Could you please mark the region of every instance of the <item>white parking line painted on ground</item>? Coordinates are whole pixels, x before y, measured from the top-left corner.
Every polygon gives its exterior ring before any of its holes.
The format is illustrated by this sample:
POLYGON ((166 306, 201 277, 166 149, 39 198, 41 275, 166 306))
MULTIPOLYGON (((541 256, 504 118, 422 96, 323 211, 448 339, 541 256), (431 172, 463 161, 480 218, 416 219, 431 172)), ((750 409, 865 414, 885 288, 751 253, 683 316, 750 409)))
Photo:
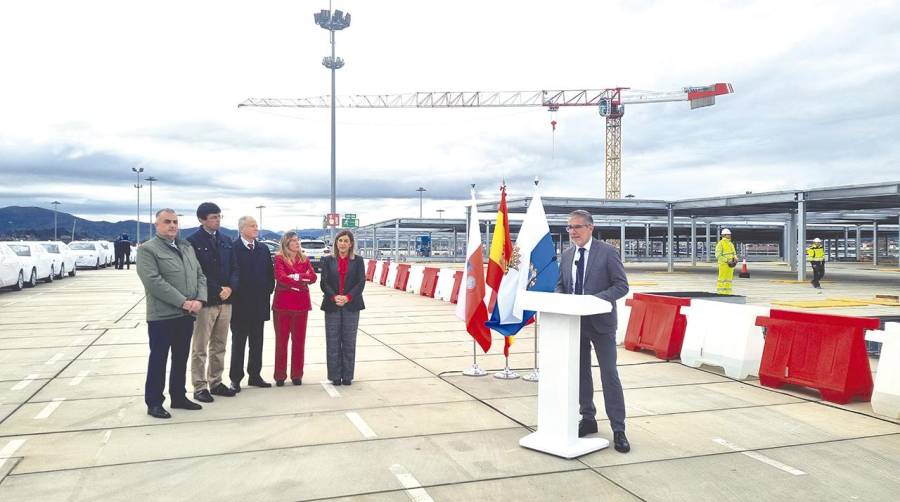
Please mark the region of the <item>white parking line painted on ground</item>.
POLYGON ((413 502, 433 502, 433 500, 426 491, 416 479, 403 465, 397 464, 390 465, 390 470, 398 480, 402 486, 406 489, 405 492, 413 502))
POLYGON ((26 387, 40 376, 37 374, 29 374, 28 376, 17 383, 10 390, 16 391, 24 389, 26 387))
POLYGON ((369 426, 358 413, 354 412, 346 412, 345 414, 351 422, 360 432, 365 438, 374 438, 378 436, 369 426))
POLYGON ((13 457, 14 453, 26 442, 26 439, 13 439, 8 442, 0 451, 0 472, 3 468, 8 459, 13 457))
POLYGON ((98 361, 104 358, 105 358, 108 353, 107 351, 101 351, 91 359, 93 360, 91 361, 98 361))
POLYGON ((324 389, 329 395, 330 397, 335 398, 341 397, 341 395, 332 383, 328 381, 321 381, 320 383, 324 389))
POLYGON ((66 398, 54 398, 52 402, 48 403, 34 418, 39 420, 48 418, 62 403, 66 398))
POLYGON ((79 372, 77 376, 70 382, 70 386, 75 386, 81 383, 83 380, 90 372, 89 370, 84 370, 79 372))
POLYGON ((44 364, 51 365, 59 361, 65 355, 62 353, 57 353, 48 360, 44 364))
POLYGON ((73 346, 81 344, 83 340, 83 337, 78 337, 74 339, 70 345, 73 346))
POLYGON ((712 441, 725 447, 761 462, 796 476, 808 474, 807 473, 761 454, 753 451, 748 451, 744 448, 729 442, 721 438, 713 438, 712 441))
POLYGON ((107 444, 111 436, 112 432, 111 428, 110 430, 107 430, 105 434, 102 442, 103 444, 107 444))

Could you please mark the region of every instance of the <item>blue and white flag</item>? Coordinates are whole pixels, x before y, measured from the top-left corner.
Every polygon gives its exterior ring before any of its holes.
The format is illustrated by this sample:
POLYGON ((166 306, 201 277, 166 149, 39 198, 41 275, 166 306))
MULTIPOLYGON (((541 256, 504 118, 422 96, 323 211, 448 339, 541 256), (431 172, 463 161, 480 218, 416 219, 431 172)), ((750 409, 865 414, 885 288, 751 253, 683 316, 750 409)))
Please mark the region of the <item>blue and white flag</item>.
POLYGON ((546 292, 554 292, 559 276, 559 267, 555 249, 537 185, 516 241, 507 271, 501 282, 496 303, 490 319, 486 324, 489 328, 506 336, 513 336, 532 320, 536 312, 521 309, 516 306, 516 299, 519 292, 524 290, 546 292))

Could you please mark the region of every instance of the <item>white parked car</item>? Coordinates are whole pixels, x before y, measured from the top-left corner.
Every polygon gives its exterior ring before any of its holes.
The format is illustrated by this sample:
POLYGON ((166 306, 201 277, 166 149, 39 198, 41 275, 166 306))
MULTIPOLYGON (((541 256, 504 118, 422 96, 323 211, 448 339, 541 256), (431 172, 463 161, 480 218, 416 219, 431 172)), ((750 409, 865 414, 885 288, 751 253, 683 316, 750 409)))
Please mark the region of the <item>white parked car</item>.
POLYGON ((114 264, 115 260, 115 254, 114 247, 112 243, 108 241, 100 240, 102 241, 96 241, 100 246, 105 258, 100 260, 102 261, 104 267, 109 266, 114 264))
POLYGON ((313 267, 317 272, 321 271, 322 259, 326 256, 331 256, 331 249, 323 240, 313 239, 301 239, 301 248, 310 260, 313 267))
POLYGON ((16 290, 21 290, 25 285, 25 278, 26 276, 23 265, 19 258, 5 243, 0 243, 0 288, 5 287, 11 287, 16 290))
POLYGON ((74 277, 76 273, 76 255, 70 250, 66 244, 60 241, 44 241, 40 243, 44 248, 53 258, 55 268, 57 275, 56 279, 63 279, 66 275, 74 277))
POLYGON ((47 282, 52 282, 56 274, 52 256, 37 242, 21 241, 8 241, 4 244, 18 256, 23 265, 25 273, 26 282, 32 286, 36 284, 37 280, 44 280, 47 282))
POLYGON ((99 269, 104 264, 106 258, 99 243, 92 241, 74 241, 69 243, 69 248, 76 256, 76 267, 99 269))

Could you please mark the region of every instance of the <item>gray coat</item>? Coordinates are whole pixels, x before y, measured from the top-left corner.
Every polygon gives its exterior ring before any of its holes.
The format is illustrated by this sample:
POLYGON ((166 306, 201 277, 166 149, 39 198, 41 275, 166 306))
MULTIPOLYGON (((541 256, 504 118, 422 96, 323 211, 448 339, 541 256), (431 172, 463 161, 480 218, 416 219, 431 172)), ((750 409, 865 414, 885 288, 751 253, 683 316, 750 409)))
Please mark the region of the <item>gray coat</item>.
MULTIPOLYGON (((614 333, 617 328, 617 322, 616 301, 626 295, 629 289, 625 270, 617 250, 613 246, 592 238, 589 246, 588 261, 584 279, 584 294, 592 295, 612 303, 612 312, 605 314, 599 314, 588 316, 592 327, 599 333, 614 333)), ((560 264, 560 275, 555 292, 569 294, 573 292, 572 273, 572 267, 577 246, 573 245, 562 252, 560 264)))
POLYGON ((144 286, 146 297, 146 315, 148 321, 154 321, 178 318, 188 313, 181 307, 186 300, 200 300, 205 302, 207 298, 206 280, 191 244, 184 239, 176 239, 177 251, 158 236, 149 240, 138 248, 136 257, 137 273, 144 286))

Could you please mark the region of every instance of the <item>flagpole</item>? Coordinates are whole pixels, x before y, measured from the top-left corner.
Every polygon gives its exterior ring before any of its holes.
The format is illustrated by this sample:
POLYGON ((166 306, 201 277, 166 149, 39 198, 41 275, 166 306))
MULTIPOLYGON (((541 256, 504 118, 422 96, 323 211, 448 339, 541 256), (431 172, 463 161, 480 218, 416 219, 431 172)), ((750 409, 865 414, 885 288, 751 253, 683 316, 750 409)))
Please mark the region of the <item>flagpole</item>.
POLYGON ((533 382, 538 382, 540 377, 539 373, 538 364, 538 348, 539 326, 539 314, 535 312, 534 335, 534 367, 532 372, 522 378, 526 381, 533 382))
POLYGON ((473 363, 471 367, 463 371, 463 375, 468 376, 478 377, 487 375, 487 373, 484 369, 480 368, 477 362, 477 345, 474 338, 472 342, 473 346, 473 363))
POLYGON ((498 372, 494 373, 494 377, 499 379, 510 380, 516 379, 520 378, 519 374, 509 368, 509 357, 505 354, 505 366, 503 370, 498 372))
MULTIPOLYGON (((463 371, 462 374, 466 376, 479 377, 487 375, 487 372, 478 365, 477 360, 477 345, 474 337, 472 341, 473 349, 473 363, 471 367, 463 371)), ((477 207, 473 206, 467 209, 466 228, 466 241, 468 244, 469 238, 469 229, 472 211, 477 211, 477 207)), ((473 202, 475 199, 475 184, 471 184, 471 191, 473 202)))

